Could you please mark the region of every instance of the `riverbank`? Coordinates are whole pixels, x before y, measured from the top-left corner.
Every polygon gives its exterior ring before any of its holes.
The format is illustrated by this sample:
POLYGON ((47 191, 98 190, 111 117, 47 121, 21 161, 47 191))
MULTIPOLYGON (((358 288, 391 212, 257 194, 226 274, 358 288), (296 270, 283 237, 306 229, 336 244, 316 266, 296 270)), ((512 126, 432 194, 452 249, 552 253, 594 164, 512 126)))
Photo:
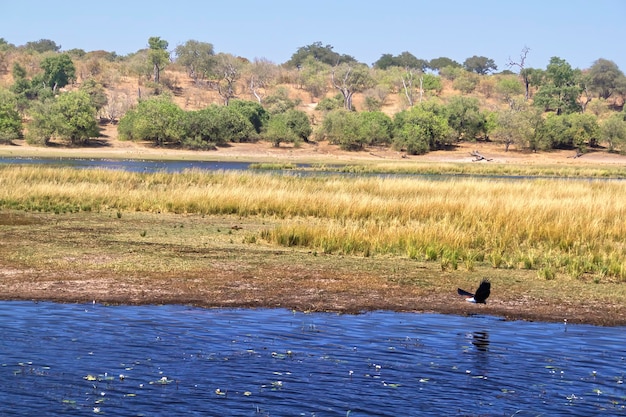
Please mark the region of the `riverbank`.
POLYGON ((385 147, 373 147, 357 152, 344 150, 327 142, 311 143, 303 143, 296 147, 284 144, 277 148, 267 142, 249 143, 236 143, 210 151, 192 151, 174 147, 170 148, 154 147, 151 143, 131 142, 107 138, 93 141, 89 147, 71 148, 55 144, 48 147, 32 146, 21 140, 16 140, 10 145, 0 145, 0 157, 126 159, 171 160, 269 162, 317 163, 322 164, 367 164, 385 162, 396 162, 409 165, 413 163, 481 163, 523 165, 574 166, 622 166, 626 165, 626 156, 608 152, 603 149, 590 150, 577 158, 575 150, 556 150, 548 152, 530 152, 513 148, 507 152, 502 145, 490 142, 460 143, 449 149, 430 152, 424 155, 410 155, 385 147), (471 154, 476 151, 489 160, 476 161, 476 157, 471 154))
POLYGON ((48 300, 62 302, 95 302, 115 304, 187 304, 210 308, 261 307, 351 313, 375 310, 407 311, 467 315, 493 315, 512 320, 533 320, 604 325, 626 325, 626 291, 624 283, 606 282, 598 283, 562 276, 554 280, 538 279, 536 270, 496 269, 484 266, 443 270, 439 262, 424 262, 401 257, 374 256, 370 257, 320 253, 305 249, 279 247, 249 238, 277 220, 223 216, 210 216, 115 212, 59 214, 9 212, 5 210, 0 215, 4 237, 0 250, 0 300, 48 300), (484 276, 492 280, 492 294, 486 305, 469 304, 455 293, 458 286, 472 291, 484 276))

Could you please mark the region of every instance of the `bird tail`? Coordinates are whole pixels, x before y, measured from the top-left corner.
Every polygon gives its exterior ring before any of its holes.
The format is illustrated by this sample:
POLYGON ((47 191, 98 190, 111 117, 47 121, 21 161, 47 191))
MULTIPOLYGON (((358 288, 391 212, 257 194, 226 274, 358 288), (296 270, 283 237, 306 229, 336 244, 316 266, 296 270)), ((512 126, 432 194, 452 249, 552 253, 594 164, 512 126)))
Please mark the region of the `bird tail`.
POLYGON ((461 296, 473 297, 475 295, 459 288, 458 289, 458 294, 461 296))

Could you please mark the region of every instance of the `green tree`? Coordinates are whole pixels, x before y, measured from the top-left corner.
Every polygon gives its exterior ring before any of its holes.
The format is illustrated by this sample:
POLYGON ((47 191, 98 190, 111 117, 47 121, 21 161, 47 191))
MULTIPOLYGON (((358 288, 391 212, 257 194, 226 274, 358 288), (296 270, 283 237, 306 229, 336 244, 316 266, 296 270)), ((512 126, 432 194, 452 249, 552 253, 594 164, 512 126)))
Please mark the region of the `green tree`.
POLYGON ((301 140, 308 141, 311 134, 312 130, 308 116, 303 111, 292 109, 286 112, 272 115, 270 118, 265 136, 266 139, 273 143, 274 147, 279 147, 281 143, 293 143, 297 145, 301 140))
POLYGON ((315 42, 313 44, 301 47, 293 54, 289 61, 285 64, 291 67, 300 68, 307 58, 307 57, 311 57, 316 60, 331 66, 336 66, 343 63, 356 63, 356 59, 348 55, 342 55, 334 51, 333 50, 333 46, 329 45, 324 45, 320 42, 315 42))
POLYGON ((436 95, 439 95, 443 90, 443 85, 441 79, 441 77, 430 73, 425 73, 422 77, 422 87, 424 91, 428 92, 432 92, 436 95))
POLYGON ((286 113, 281 113, 272 115, 268 123, 267 129, 264 135, 265 139, 271 142, 275 148, 279 148, 281 143, 292 143, 297 144, 299 140, 295 132, 289 128, 286 113))
POLYGON ((43 82, 55 92, 56 92, 57 88, 62 88, 74 81, 76 77, 75 74, 76 70, 71 58, 68 54, 60 54, 46 57, 41 61, 40 66, 44 72, 43 77, 43 82))
POLYGON ((600 58, 593 63, 588 72, 589 89, 597 94, 599 98, 607 99, 626 85, 626 79, 623 73, 616 64, 612 61, 600 58))
POLYGON ((496 114, 496 125, 494 135, 497 141, 505 144, 505 151, 508 151, 511 145, 516 145, 520 148, 535 148, 536 134, 537 128, 542 124, 542 119, 540 111, 530 107, 521 99, 515 99, 508 109, 498 111, 496 114))
POLYGON ((270 114, 275 114, 284 113, 290 110, 295 108, 298 104, 297 100, 292 100, 289 96, 289 91, 287 87, 281 86, 271 95, 266 98, 264 104, 265 107, 270 114))
POLYGON ((553 113, 547 117, 538 131, 539 146, 545 149, 564 148, 569 148, 574 147, 582 150, 587 146, 596 146, 600 132, 596 116, 589 114, 574 113, 559 116, 553 113))
POLYGON ((525 99, 527 100, 531 97, 530 88, 532 86, 539 87, 542 83, 545 75, 544 71, 540 69, 530 68, 522 68, 519 75, 524 85, 525 93, 525 99))
POLYGON ((41 40, 27 42, 24 47, 29 50, 32 50, 39 53, 52 52, 57 52, 61 49, 61 45, 57 45, 54 41, 47 39, 39 39, 41 40))
POLYGON ((338 145, 345 150, 361 150, 365 144, 363 139, 359 134, 359 121, 357 113, 349 111, 345 109, 336 109, 328 112, 324 118, 322 123, 316 134, 318 140, 327 139, 329 143, 338 145))
POLYGON ((179 142, 185 134, 184 122, 185 118, 184 111, 174 103, 173 103, 169 97, 163 95, 139 101, 137 107, 128 111, 120 120, 118 127, 118 131, 120 139, 125 140, 141 140, 152 141, 158 146, 162 146, 168 143, 172 143, 179 142))
POLYGON ((441 57, 430 60, 428 67, 433 70, 438 72, 442 69, 448 67, 458 68, 461 67, 461 64, 449 58, 445 57, 441 57))
POLYGON ((497 66, 494 60, 483 56, 478 56, 474 55, 464 61, 463 65, 466 70, 470 72, 474 72, 481 75, 485 75, 493 71, 497 70, 497 66))
POLYGON ((229 103, 229 107, 243 115, 252 125, 257 133, 261 133, 268 122, 270 117, 266 109, 258 103, 252 101, 240 100, 233 100, 229 103))
POLYGON ((188 112, 185 116, 183 146, 208 149, 217 146, 223 146, 229 143, 246 142, 256 138, 256 133, 254 127, 248 118, 241 113, 241 107, 239 105, 233 106, 219 106, 214 104, 197 111, 188 112))
POLYGON ((453 84, 453 88, 460 91, 465 94, 469 94, 475 91, 476 88, 479 84, 480 80, 479 76, 473 73, 466 71, 461 71, 458 76, 454 79, 453 84))
POLYGON ((587 146, 596 147, 598 142, 600 131, 596 116, 588 113, 574 113, 567 116, 567 121, 569 128, 566 133, 570 138, 572 145, 582 150, 587 146))
POLYGON ((623 153, 626 152, 626 122, 623 113, 615 113, 601 123, 600 128, 601 137, 608 143, 608 147, 611 152, 618 150, 623 153))
POLYGON ((207 78, 213 71, 215 64, 215 57, 214 48, 211 43, 202 42, 194 40, 188 40, 185 44, 175 47, 176 61, 186 69, 189 76, 196 82, 207 78))
POLYGON ((55 133, 57 121, 57 112, 54 107, 55 103, 54 97, 49 97, 41 100, 33 101, 29 110, 30 122, 25 137, 28 144, 48 145, 55 133))
POLYGON ((517 76, 502 76, 497 79, 495 87, 496 92, 510 107, 514 107, 515 98, 520 95, 524 93, 524 87, 517 76))
POLYGON ((148 40, 149 51, 148 52, 148 59, 153 68, 153 80, 156 84, 160 82, 160 73, 170 61, 170 56, 167 50, 169 43, 165 40, 164 40, 159 37, 150 37, 148 40))
POLYGON ((87 143, 91 137, 95 137, 99 135, 96 117, 96 111, 88 94, 80 91, 66 92, 42 102, 37 102, 30 112, 31 120, 28 131, 27 140, 32 143, 48 144, 53 137, 68 141, 73 145, 81 145, 87 143))
POLYGON ((331 78, 333 86, 342 93, 344 100, 344 107, 348 110, 353 110, 352 98, 355 93, 362 92, 373 86, 373 79, 367 66, 363 64, 342 64, 332 69, 331 78))
POLYGON ((61 139, 67 140, 73 145, 79 145, 87 143, 91 137, 99 136, 99 131, 96 119, 96 109, 93 104, 92 98, 87 92, 81 91, 62 93, 57 97, 53 109, 55 112, 56 127, 55 132, 57 137, 61 139))
POLYGON ((312 132, 312 127, 308 115, 304 112, 300 110, 295 109, 291 109, 285 113, 286 120, 288 128, 295 133, 299 140, 303 140, 307 143, 312 132))
POLYGON ((108 104, 108 99, 105 88, 99 83, 92 78, 89 78, 82 82, 79 91, 83 91, 88 94, 96 111, 99 112, 102 108, 108 104))
POLYGON ((358 134, 363 140, 366 145, 387 145, 391 143, 393 135, 393 121, 389 116, 382 112, 378 111, 370 111, 368 112, 360 112, 357 114, 359 126, 358 134))
POLYGON ((394 117, 394 135, 393 145, 395 149, 401 150, 413 155, 426 153, 430 150, 440 149, 453 142, 452 141, 451 129, 445 116, 446 110, 437 105, 426 102, 415 106, 407 110, 397 113, 394 117))
POLYGON ((329 65, 323 62, 317 60, 312 56, 307 56, 303 63, 301 65, 298 75, 302 88, 309 93, 312 102, 316 98, 323 97, 327 92, 329 88, 329 84, 328 81, 331 69, 329 65))
POLYGON ((570 113, 580 111, 581 107, 577 100, 582 90, 578 82, 576 71, 563 59, 556 57, 552 57, 545 72, 545 81, 539 89, 534 98, 534 103, 546 110, 554 110, 558 116, 563 113, 570 113))
POLYGON ((383 54, 380 59, 373 64, 374 67, 383 70, 393 66, 399 67, 401 68, 418 70, 424 73, 429 67, 429 62, 425 60, 416 58, 414 55, 406 51, 397 56, 394 56, 390 54, 383 54))
POLYGON ((9 142, 14 139, 19 139, 22 135, 22 119, 17 109, 17 98, 15 94, 3 88, 0 88, 0 142, 9 142))
POLYGON ((450 100, 447 106, 448 124, 456 133, 458 138, 473 141, 480 135, 487 138, 487 119, 484 113, 480 111, 478 99, 472 97, 454 96, 450 100))

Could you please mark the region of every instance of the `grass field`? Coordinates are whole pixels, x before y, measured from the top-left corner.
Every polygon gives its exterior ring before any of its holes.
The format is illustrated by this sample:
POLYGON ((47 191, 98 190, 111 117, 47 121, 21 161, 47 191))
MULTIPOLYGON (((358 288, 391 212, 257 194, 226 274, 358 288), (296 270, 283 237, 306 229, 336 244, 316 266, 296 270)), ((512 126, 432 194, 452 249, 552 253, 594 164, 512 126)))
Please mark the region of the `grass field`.
MULTIPOLYGON (((449 311, 448 298, 432 300, 432 293, 453 294, 457 285, 471 288, 485 275, 494 281, 494 301, 483 311, 515 317, 555 319, 565 316, 587 321, 606 323, 626 322, 622 310, 626 303, 626 260, 624 244, 626 233, 626 184, 622 181, 544 179, 428 179, 412 177, 302 177, 260 173, 197 172, 144 174, 101 170, 78 170, 32 166, 7 166, 0 168, 0 205, 4 238, 0 251, 6 276, 4 294, 19 287, 19 271, 32 282, 36 299, 56 285, 66 290, 67 275, 83 285, 72 294, 77 300, 95 294, 113 301, 124 301, 117 288, 127 288, 130 302, 185 301, 206 305, 259 305, 344 311, 378 308, 410 310, 415 299, 430 298, 431 309, 449 311), (129 290, 135 284, 144 294, 129 290), (114 277, 114 285, 102 277, 114 277)), ((451 309, 462 313, 467 306, 462 305, 451 309)))

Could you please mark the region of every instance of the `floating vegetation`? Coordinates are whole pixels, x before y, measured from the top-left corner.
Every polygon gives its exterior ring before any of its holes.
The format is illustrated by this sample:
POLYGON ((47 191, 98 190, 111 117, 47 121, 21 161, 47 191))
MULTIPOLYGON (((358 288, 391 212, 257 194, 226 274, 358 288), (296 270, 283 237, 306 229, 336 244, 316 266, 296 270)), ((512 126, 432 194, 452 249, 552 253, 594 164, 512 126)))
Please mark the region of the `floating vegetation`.
POLYGON ((169 379, 165 376, 164 376, 159 379, 155 381, 150 381, 149 384, 154 385, 166 385, 170 384, 175 381, 171 379, 169 379))

